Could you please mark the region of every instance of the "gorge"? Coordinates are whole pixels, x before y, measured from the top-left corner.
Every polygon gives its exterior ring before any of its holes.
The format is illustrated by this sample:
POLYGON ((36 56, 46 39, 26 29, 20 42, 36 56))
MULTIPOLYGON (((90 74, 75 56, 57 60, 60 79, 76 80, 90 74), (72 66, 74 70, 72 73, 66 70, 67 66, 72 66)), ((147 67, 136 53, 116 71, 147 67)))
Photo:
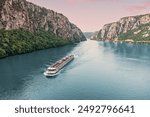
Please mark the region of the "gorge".
MULTIPOLYGON (((0 0, 0 58, 5 58, 0 60, 0 100, 150 100, 150 80, 149 76, 150 66, 150 44, 132 43, 128 43, 122 42, 127 39, 131 39, 135 41, 150 41, 150 14, 126 17, 122 18, 117 22, 106 24, 100 31, 96 31, 100 29, 99 24, 103 24, 103 17, 106 22, 109 22, 107 18, 114 17, 120 17, 116 12, 116 10, 125 15, 124 9, 121 11, 118 6, 121 4, 112 0, 114 4, 110 4, 111 0, 105 0, 105 2, 101 0, 88 0, 89 2, 85 0, 74 0, 74 3, 69 0, 30 0, 39 5, 28 2, 25 0, 0 0), (75 59, 64 67, 60 71, 56 76, 47 78, 44 74, 47 68, 60 60, 64 57, 73 54, 75 59), (84 33, 75 25, 70 22, 69 19, 78 23, 85 32, 84 33), (62 14, 55 12, 60 9, 67 17, 62 14), (97 24, 98 29, 92 28, 94 23, 97 24), (111 14, 104 11, 111 10, 111 14), (54 10, 45 9, 50 7, 54 10), (91 9, 95 11, 92 15, 91 9), (46 8, 41 7, 37 5, 45 6, 46 8), (94 41, 98 39, 103 41, 94 41), (104 18, 104 14, 108 16, 104 18), (86 17, 87 14, 90 18, 86 17), (96 30, 93 32, 90 30, 96 30)), ((124 0, 123 5, 126 1, 124 0)))

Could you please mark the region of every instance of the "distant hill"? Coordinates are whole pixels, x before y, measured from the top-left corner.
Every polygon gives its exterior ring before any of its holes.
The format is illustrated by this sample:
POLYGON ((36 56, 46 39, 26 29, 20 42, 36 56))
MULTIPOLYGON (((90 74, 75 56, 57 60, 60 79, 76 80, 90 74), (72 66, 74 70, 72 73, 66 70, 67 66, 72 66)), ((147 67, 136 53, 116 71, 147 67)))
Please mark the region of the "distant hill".
POLYGON ((89 39, 93 36, 93 32, 84 32, 85 37, 88 39, 89 39))

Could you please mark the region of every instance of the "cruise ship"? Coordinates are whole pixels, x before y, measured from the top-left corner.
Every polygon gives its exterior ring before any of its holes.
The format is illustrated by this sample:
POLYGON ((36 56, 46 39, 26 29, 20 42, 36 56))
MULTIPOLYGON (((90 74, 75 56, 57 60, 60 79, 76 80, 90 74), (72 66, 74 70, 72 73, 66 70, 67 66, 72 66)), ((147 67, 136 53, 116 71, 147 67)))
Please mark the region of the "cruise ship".
POLYGON ((44 75, 48 77, 52 76, 56 76, 57 74, 63 67, 74 59, 74 55, 70 55, 65 57, 53 64, 49 67, 47 69, 44 73, 44 75))

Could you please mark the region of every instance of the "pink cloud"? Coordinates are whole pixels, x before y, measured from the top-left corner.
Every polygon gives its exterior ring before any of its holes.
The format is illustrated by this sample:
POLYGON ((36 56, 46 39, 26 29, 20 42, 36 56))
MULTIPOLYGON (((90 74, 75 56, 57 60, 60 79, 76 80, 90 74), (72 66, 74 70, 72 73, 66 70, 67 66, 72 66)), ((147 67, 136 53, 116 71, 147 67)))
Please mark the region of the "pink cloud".
POLYGON ((138 12, 143 11, 150 7, 150 0, 141 4, 130 6, 129 5, 128 10, 134 12, 138 12))

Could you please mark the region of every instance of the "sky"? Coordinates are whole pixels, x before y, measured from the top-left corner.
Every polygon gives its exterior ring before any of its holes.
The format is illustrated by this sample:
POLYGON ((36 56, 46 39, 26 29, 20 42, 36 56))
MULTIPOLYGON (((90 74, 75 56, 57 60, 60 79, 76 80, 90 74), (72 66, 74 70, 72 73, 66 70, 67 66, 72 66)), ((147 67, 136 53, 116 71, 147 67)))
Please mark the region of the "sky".
POLYGON ((90 32, 99 31, 105 24, 118 21, 121 18, 126 16, 130 16, 144 14, 150 13, 150 0, 27 0, 29 1, 36 4, 49 9, 53 10, 66 16, 70 21, 76 25, 84 32, 90 32))

